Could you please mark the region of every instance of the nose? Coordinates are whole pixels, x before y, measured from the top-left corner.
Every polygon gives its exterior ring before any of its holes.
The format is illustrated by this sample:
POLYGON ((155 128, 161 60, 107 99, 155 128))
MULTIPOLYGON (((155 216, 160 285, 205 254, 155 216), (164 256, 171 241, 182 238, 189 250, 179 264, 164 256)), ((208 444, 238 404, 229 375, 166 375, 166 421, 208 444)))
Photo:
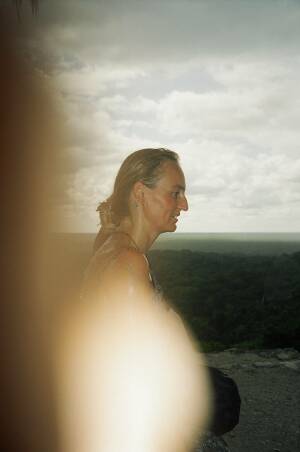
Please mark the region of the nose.
POLYGON ((180 201, 178 207, 182 210, 187 211, 188 209, 188 203, 187 199, 185 195, 183 195, 180 199, 180 201))

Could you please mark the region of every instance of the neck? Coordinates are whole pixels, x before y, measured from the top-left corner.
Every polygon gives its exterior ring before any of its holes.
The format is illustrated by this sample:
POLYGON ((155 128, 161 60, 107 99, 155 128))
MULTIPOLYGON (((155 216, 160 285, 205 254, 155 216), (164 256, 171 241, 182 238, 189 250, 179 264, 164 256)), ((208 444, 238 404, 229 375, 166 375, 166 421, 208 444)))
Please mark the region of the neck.
POLYGON ((158 235, 159 234, 151 233, 153 234, 148 233, 148 234, 143 231, 133 228, 132 229, 132 230, 128 232, 131 236, 137 245, 139 249, 142 253, 147 253, 156 239, 158 235))
POLYGON ((126 219, 120 223, 120 227, 117 229, 121 232, 124 232, 130 235, 140 251, 143 253, 147 253, 158 236, 159 234, 155 232, 150 230, 150 228, 146 228, 144 224, 142 228, 140 224, 133 224, 130 220, 126 219))

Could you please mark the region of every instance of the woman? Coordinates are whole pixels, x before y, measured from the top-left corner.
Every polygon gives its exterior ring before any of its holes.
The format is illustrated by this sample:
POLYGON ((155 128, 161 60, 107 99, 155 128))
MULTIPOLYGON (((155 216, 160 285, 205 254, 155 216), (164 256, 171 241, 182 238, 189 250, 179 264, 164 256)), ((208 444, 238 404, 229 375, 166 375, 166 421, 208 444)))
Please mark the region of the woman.
POLYGON ((185 194, 185 180, 183 172, 179 165, 178 156, 175 152, 165 149, 143 149, 133 153, 126 158, 121 167, 116 178, 113 193, 106 201, 101 203, 98 208, 102 226, 95 241, 94 248, 95 255, 89 266, 84 287, 99 286, 99 279, 103 273, 103 267, 113 259, 123 259, 131 269, 139 274, 139 283, 148 286, 153 282, 150 274, 148 262, 145 255, 158 236, 164 232, 172 232, 176 230, 176 224, 181 211, 186 211, 188 206, 185 194))
POLYGON ((64 426, 64 449, 72 451, 94 451, 116 452, 120 450, 131 452, 182 452, 190 450, 206 423, 209 406, 209 388, 201 357, 178 315, 164 301, 153 279, 145 254, 161 233, 175 231, 179 215, 188 208, 185 192, 185 179, 176 153, 165 149, 142 149, 128 156, 122 164, 115 181, 113 193, 99 208, 102 226, 95 242, 94 254, 86 272, 82 295, 83 304, 67 329, 60 364, 60 386, 68 389, 62 393, 62 422, 64 426))

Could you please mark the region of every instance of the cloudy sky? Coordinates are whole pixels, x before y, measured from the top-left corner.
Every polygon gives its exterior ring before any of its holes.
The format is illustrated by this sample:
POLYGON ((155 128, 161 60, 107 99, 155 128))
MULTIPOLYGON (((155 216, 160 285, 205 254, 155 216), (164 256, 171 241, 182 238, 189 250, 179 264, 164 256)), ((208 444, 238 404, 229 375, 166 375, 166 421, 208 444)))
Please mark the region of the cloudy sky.
POLYGON ((70 231, 96 232, 99 219, 95 211, 98 202, 110 195, 115 175, 124 157, 136 149, 147 147, 166 147, 178 152, 186 176, 189 210, 180 217, 178 232, 221 232, 225 231, 258 232, 300 232, 300 97, 299 90, 300 68, 300 2, 296 0, 122 0, 99 1, 95 0, 42 0, 37 18, 24 14, 34 33, 28 43, 31 55, 36 65, 56 87, 57 96, 64 112, 70 136, 64 151, 71 163, 61 176, 64 182, 64 195, 56 207, 63 217, 57 228, 70 231))

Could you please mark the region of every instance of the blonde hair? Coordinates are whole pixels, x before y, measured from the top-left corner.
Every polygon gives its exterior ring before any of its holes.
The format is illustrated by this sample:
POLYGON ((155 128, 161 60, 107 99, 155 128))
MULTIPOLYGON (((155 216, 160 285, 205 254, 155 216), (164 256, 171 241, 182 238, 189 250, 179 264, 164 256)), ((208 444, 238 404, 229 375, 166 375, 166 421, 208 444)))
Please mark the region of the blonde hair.
POLYGON ((179 164, 179 155, 173 151, 163 148, 145 148, 134 152, 127 157, 123 162, 119 170, 115 180, 113 192, 111 196, 97 206, 100 216, 101 227, 95 242, 94 251, 100 246, 109 234, 111 234, 120 223, 123 218, 129 215, 129 198, 132 188, 136 182, 140 181, 149 188, 154 188, 162 173, 162 164, 166 161, 172 161, 179 164))

